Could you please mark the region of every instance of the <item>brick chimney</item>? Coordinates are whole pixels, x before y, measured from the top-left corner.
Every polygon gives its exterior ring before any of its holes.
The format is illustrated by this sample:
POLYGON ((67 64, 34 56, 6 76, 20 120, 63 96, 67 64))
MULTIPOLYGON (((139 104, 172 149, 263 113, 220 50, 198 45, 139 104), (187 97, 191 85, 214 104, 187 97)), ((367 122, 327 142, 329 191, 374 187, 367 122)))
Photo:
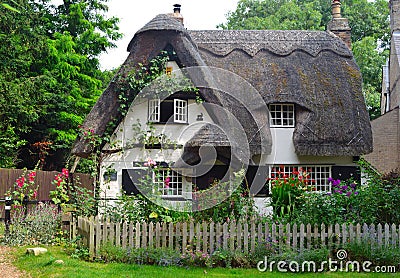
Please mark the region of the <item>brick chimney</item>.
POLYGON ((340 0, 332 0, 332 20, 328 23, 327 30, 333 33, 344 41, 350 50, 351 48, 351 29, 349 25, 348 20, 347 18, 342 18, 341 13, 341 4, 340 0))
POLYGON ((183 17, 181 13, 180 14, 181 9, 181 5, 179 4, 174 4, 173 7, 174 7, 173 11, 174 12, 169 14, 169 15, 181 22, 183 25, 183 17))
POLYGON ((400 0, 391 0, 389 1, 390 13, 390 25, 391 33, 392 33, 396 31, 400 31, 400 0))

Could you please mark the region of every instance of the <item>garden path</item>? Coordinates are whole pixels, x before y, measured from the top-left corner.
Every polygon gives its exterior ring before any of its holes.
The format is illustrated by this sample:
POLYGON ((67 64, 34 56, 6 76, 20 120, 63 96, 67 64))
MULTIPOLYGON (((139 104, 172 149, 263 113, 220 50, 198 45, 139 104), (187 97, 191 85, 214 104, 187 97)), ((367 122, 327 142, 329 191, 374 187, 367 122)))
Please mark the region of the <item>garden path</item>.
POLYGON ((13 259, 12 254, 12 249, 9 247, 4 246, 0 246, 0 277, 15 278, 30 277, 30 276, 16 268, 12 263, 13 259))

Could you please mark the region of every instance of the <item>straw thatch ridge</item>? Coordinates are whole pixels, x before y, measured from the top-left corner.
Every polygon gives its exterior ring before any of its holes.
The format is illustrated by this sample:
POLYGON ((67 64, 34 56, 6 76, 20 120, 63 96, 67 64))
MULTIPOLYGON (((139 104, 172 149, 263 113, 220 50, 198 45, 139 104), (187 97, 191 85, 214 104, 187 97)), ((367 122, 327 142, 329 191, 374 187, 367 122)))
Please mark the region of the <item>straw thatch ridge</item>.
MULTIPOLYGON (((309 155, 332 156, 349 155, 358 156, 372 151, 372 137, 370 124, 361 89, 361 75, 350 51, 342 41, 331 33, 319 31, 187 31, 179 21, 166 15, 159 15, 137 32, 128 47, 130 54, 116 75, 121 80, 140 63, 144 64, 156 56, 168 45, 172 45, 179 59, 180 64, 185 67, 206 66, 221 68, 239 75, 250 83, 260 94, 266 103, 285 102, 295 103, 297 107, 296 126, 293 137, 297 155, 309 155)), ((213 90, 203 88, 201 92, 205 101, 223 106, 235 115, 246 129, 247 138, 252 139, 251 154, 269 153, 271 149, 271 138, 269 130, 264 130, 267 139, 261 147, 256 145, 257 140, 253 140, 260 131, 246 110, 236 102, 213 90)), ((96 135, 103 135, 107 124, 118 116, 118 81, 112 81, 87 117, 83 126, 94 130, 96 135)), ((72 151, 75 155, 86 156, 91 150, 83 139, 79 137, 72 151)), ((220 124, 223 120, 223 115, 209 111, 214 121, 220 124)), ((210 79, 205 70, 204 80, 210 79)), ((201 75, 192 78, 203 79, 201 75)))

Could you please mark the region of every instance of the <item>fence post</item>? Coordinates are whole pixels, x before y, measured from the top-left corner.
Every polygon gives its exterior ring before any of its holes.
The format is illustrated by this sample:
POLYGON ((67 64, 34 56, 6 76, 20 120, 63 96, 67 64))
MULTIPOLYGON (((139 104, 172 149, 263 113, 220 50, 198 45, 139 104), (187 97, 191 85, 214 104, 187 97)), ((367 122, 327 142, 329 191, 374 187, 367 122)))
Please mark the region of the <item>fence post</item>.
POLYGON ((8 236, 9 234, 9 227, 11 220, 11 197, 7 196, 6 198, 5 196, 5 235, 8 236))
POLYGON ((25 195, 23 199, 22 204, 24 207, 24 212, 26 218, 28 215, 28 207, 29 199, 27 195, 25 195))

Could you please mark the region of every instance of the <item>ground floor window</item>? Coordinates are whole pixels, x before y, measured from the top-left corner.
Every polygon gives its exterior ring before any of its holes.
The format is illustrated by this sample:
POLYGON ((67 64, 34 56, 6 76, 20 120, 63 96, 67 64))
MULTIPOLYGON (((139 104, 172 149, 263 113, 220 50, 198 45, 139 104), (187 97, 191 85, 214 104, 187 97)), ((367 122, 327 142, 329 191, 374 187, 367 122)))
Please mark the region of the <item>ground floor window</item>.
POLYGON ((308 184, 315 186, 316 191, 326 192, 331 191, 331 186, 328 179, 332 176, 332 167, 328 165, 272 165, 270 168, 270 178, 272 179, 276 177, 287 175, 288 176, 292 175, 298 172, 303 175, 308 184))
POLYGON ((179 173, 172 170, 168 168, 160 168, 155 171, 153 171, 153 181, 156 186, 156 187, 161 194, 162 196, 177 197, 181 197, 182 195, 183 183, 183 179, 181 175, 179 173))

